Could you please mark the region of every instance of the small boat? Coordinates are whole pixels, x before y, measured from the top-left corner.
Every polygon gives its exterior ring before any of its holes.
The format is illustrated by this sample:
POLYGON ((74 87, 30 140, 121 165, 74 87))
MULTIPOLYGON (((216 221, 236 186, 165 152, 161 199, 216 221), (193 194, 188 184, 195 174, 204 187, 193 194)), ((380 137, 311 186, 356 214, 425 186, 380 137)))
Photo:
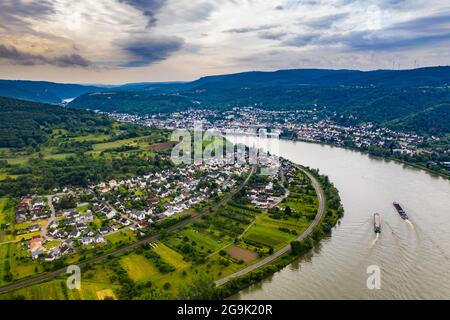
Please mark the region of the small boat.
POLYGON ((408 218, 408 216, 399 203, 395 202, 393 202, 393 205, 394 207, 397 211, 402 219, 407 220, 408 218))
POLYGON ((376 213, 374 215, 374 232, 377 233, 381 233, 381 219, 380 214, 376 213))

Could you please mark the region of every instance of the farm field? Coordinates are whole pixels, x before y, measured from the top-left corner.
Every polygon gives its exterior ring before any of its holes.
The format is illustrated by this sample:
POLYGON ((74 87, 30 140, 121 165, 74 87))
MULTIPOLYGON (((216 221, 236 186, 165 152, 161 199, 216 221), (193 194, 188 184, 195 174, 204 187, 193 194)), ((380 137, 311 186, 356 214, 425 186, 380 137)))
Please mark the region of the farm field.
POLYGON ((47 300, 98 300, 103 299, 106 297, 116 297, 112 288, 116 287, 106 283, 101 283, 85 281, 82 281, 80 290, 71 290, 67 289, 66 280, 53 280, 51 281, 35 285, 17 290, 12 293, 8 293, 0 295, 0 300, 9 299, 47 300))
POLYGON ((162 243, 157 243, 154 248, 153 250, 164 260, 178 269, 182 269, 188 266, 189 264, 185 261, 184 260, 182 255, 162 243))
POLYGON ((122 245, 126 243, 133 242, 137 239, 135 235, 132 231, 128 230, 123 230, 106 236, 107 241, 113 245, 122 245))
POLYGON ((8 206, 9 198, 5 197, 1 198, 0 199, 0 225, 3 224, 9 223, 10 221, 10 219, 8 219, 8 216, 12 216, 14 212, 12 211, 15 209, 11 208, 8 208, 8 206))
MULTIPOLYGON (((115 298, 122 299, 131 293, 122 290, 131 286, 140 290, 154 288, 158 298, 176 298, 185 286, 199 277, 207 277, 215 281, 232 274, 257 262, 290 243, 307 228, 317 209, 317 202, 314 191, 310 189, 309 182, 299 175, 289 186, 290 195, 272 209, 258 209, 246 199, 246 195, 242 193, 233 197, 232 201, 220 207, 174 233, 164 234, 158 242, 100 261, 83 271, 82 287, 80 291, 68 291, 62 288, 63 280, 57 279, 0 296, 5 299, 14 297, 39 298, 46 290, 51 293, 46 296, 54 299, 96 299, 115 298)), ((19 273, 24 276, 44 271, 33 262, 20 262, 21 250, 21 243, 7 245, 0 253, 0 263, 5 264, 7 260, 14 269, 12 276, 17 279, 19 273)), ((137 240, 134 231, 127 229, 106 236, 109 244, 106 249, 109 250, 137 240)), ((96 252, 84 251, 80 254, 84 259, 94 256, 96 252)), ((66 263, 76 263, 79 255, 66 259, 66 263)), ((102 143, 105 151, 113 145, 102 143)), ((261 180, 255 180, 255 184, 261 184, 261 180)), ((167 197, 166 201, 171 201, 172 197, 167 197)))
POLYGON ((234 258, 239 260, 243 260, 245 262, 250 262, 257 259, 258 255, 254 252, 249 250, 244 249, 234 245, 229 246, 226 251, 232 258, 234 258))
POLYGON ((244 234, 244 240, 250 240, 251 242, 255 242, 268 247, 272 247, 276 249, 283 246, 288 243, 296 237, 294 236, 280 231, 275 227, 264 225, 255 224, 244 234))
POLYGON ((136 254, 130 254, 121 258, 120 262, 122 266, 127 272, 131 279, 136 282, 148 281, 155 275, 159 273, 158 269, 149 261, 144 256, 136 254))

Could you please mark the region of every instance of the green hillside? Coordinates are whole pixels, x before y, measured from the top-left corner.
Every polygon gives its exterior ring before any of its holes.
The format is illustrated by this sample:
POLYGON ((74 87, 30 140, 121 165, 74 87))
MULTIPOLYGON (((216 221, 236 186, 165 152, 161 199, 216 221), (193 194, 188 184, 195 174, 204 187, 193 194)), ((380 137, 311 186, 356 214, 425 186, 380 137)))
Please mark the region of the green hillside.
POLYGON ((92 112, 39 103, 0 97, 0 148, 11 147, 22 147, 29 146, 34 147, 45 142, 54 129, 62 129, 71 132, 78 132, 93 133, 100 130, 107 130, 111 128, 111 121, 92 112))

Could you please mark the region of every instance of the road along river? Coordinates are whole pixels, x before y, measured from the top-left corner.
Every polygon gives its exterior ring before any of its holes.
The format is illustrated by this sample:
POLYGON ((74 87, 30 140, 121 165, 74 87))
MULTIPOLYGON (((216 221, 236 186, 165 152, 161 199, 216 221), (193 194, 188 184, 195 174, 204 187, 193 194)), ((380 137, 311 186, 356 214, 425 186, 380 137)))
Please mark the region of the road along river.
POLYGON ((398 163, 374 158, 358 152, 323 145, 280 140, 268 146, 264 138, 238 136, 226 137, 232 141, 263 147, 298 164, 320 169, 321 174, 326 174, 339 190, 345 211, 345 215, 330 237, 323 239, 311 254, 294 262, 276 274, 260 283, 242 291, 231 298, 238 299, 430 299, 435 298, 450 299, 450 181, 398 163), (381 288, 369 290, 366 283, 369 276, 367 269, 371 266, 378 266, 381 271, 381 288), (381 214, 382 228, 381 234, 378 239, 373 232, 373 215, 376 211, 381 214), (393 201, 399 201, 410 217, 410 221, 403 221, 392 206, 393 201))

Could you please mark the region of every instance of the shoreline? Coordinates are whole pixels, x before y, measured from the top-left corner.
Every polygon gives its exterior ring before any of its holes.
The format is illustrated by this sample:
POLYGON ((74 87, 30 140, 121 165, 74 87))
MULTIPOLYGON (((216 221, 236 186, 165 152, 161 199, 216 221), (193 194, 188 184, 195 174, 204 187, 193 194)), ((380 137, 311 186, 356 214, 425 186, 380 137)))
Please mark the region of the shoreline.
POLYGON ((314 248, 324 237, 332 234, 332 230, 338 223, 343 215, 338 215, 332 219, 332 227, 328 230, 324 230, 324 221, 328 216, 328 204, 326 194, 330 187, 338 195, 338 191, 331 182, 327 186, 319 179, 327 177, 317 173, 310 168, 294 163, 295 166, 309 175, 313 185, 317 182, 317 185, 323 193, 318 193, 319 203, 317 217, 321 211, 326 214, 321 214, 318 219, 314 220, 310 225, 295 241, 301 243, 304 247, 301 253, 293 256, 290 244, 265 259, 275 256, 265 263, 255 268, 248 267, 237 272, 225 278, 216 281, 219 299, 227 299, 252 285, 256 284, 278 272, 296 260, 302 258, 314 248), (323 209, 320 205, 321 199, 323 202, 323 209), (278 253, 287 247, 288 250, 278 253), (319 195, 322 194, 322 200, 319 195))
POLYGON ((338 148, 346 150, 358 152, 367 155, 376 159, 381 159, 381 160, 397 162, 397 163, 412 167, 416 169, 422 170, 434 176, 450 180, 450 174, 444 175, 446 174, 441 173, 414 163, 409 162, 399 159, 391 157, 386 157, 375 155, 367 151, 359 149, 354 147, 350 147, 340 146, 335 144, 323 142, 310 141, 306 140, 298 139, 280 138, 280 140, 290 141, 295 142, 302 142, 306 143, 332 147, 338 148))
MULTIPOLYGON (((315 218, 304 232, 297 237, 294 241, 301 241, 310 235, 314 230, 322 221, 326 206, 326 198, 322 186, 312 174, 302 166, 295 164, 295 168, 296 167, 307 175, 310 179, 313 186, 316 191, 317 196, 319 200, 317 212, 315 218)), ((257 270, 267 265, 276 260, 285 254, 291 251, 291 245, 289 244, 275 252, 271 255, 256 263, 238 271, 219 280, 215 281, 216 286, 220 286, 223 285, 232 279, 242 276, 257 270)))

